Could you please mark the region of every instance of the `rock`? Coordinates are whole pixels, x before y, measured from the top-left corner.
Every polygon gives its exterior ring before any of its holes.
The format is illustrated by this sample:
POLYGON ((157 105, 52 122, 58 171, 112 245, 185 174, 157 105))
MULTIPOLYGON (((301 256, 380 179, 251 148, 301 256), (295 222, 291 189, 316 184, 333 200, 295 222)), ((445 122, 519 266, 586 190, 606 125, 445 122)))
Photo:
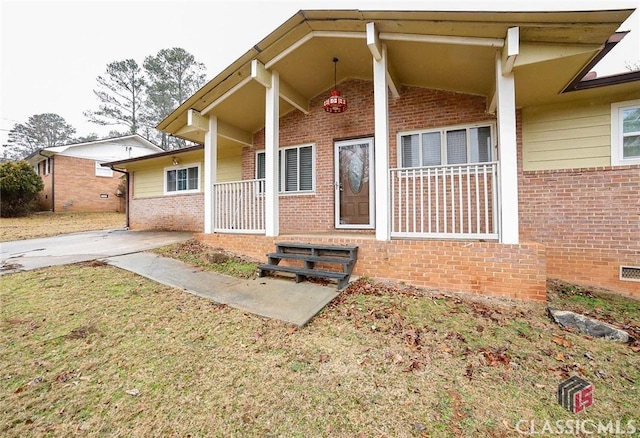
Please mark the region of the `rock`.
POLYGON ((213 252, 215 253, 210 253, 206 254, 206 256, 208 263, 213 264, 222 264, 228 261, 230 258, 229 256, 223 253, 217 252, 213 252))
POLYGON ((627 343, 630 338, 628 333, 611 325, 598 320, 587 317, 570 311, 566 311, 550 308, 548 308, 548 312, 554 321, 563 327, 570 327, 578 329, 581 332, 597 338, 602 338, 627 343))

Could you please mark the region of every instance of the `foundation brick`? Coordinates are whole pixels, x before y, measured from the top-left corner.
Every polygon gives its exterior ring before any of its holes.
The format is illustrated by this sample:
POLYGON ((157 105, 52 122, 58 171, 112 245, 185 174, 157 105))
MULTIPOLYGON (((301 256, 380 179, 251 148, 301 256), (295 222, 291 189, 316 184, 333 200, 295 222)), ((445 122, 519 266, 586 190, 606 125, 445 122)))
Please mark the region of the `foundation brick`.
POLYGON ((145 198, 135 198, 130 201, 129 214, 129 229, 174 230, 204 232, 204 196, 201 192, 194 194, 176 195, 145 198))

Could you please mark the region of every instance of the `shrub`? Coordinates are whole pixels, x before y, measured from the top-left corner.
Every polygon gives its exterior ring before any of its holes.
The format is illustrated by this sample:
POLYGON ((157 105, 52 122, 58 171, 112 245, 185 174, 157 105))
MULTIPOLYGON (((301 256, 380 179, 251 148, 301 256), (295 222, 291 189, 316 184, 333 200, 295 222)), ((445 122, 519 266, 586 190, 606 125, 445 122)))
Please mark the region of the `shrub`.
POLYGON ((14 162, 13 160, 8 162, 0 163, 0 217, 15 217, 27 215, 35 209, 38 194, 44 187, 42 180, 36 173, 30 164, 25 161, 14 162))

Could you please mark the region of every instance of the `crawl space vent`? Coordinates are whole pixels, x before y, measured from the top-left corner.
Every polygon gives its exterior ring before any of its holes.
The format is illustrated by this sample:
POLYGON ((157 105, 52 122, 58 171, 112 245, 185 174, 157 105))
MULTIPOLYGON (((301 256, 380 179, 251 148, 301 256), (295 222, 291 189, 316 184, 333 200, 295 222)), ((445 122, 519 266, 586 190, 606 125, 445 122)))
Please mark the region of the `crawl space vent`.
POLYGON ((622 266, 620 268, 620 280, 629 281, 636 281, 640 282, 640 267, 622 266))

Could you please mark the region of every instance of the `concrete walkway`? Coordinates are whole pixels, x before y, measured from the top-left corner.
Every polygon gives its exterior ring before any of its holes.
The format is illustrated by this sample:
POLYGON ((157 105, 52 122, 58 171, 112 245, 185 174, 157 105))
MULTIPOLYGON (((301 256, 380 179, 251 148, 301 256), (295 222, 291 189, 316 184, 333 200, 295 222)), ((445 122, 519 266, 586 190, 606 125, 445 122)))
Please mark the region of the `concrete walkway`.
POLYGON ((0 275, 52 266, 95 260, 102 260, 113 266, 130 271, 162 284, 181 289, 198 296, 248 312, 301 326, 305 324, 338 294, 335 285, 323 286, 306 282, 301 283, 271 278, 259 278, 251 280, 244 280, 203 270, 174 259, 166 258, 146 251, 162 246, 187 240, 192 237, 192 233, 174 232, 148 232, 119 229, 62 235, 53 237, 0 243, 0 275))
POLYGON ((152 253, 143 252, 113 257, 104 260, 109 264, 132 272, 160 283, 184 290, 195 295, 248 312, 302 326, 339 294, 334 285, 324 286, 305 282, 297 284, 293 281, 270 278, 241 279, 203 270, 173 259, 163 257, 152 253))

